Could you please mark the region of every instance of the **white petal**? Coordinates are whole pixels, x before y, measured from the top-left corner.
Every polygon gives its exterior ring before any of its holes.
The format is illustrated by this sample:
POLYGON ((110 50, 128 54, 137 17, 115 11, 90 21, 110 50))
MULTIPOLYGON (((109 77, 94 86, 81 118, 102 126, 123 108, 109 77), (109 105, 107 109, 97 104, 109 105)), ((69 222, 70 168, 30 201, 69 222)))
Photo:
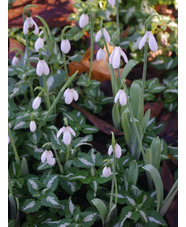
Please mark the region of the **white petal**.
POLYGON ((144 45, 148 37, 148 33, 146 32, 144 36, 142 38, 139 44, 139 49, 143 49, 142 48, 144 45))
POLYGON ((35 121, 31 121, 30 124, 30 130, 31 132, 35 132, 36 130, 36 125, 35 121))
POLYGON ((64 95, 64 97, 69 95, 70 91, 70 89, 68 87, 64 92, 63 97, 64 95))
POLYGON ((154 52, 157 51, 158 47, 156 40, 153 34, 152 35, 152 31, 149 37, 149 45, 150 49, 154 52))
POLYGON ((63 135, 63 142, 68 146, 71 142, 71 135, 69 131, 65 131, 63 135))
POLYGON ((43 60, 43 73, 46 75, 50 74, 49 73, 49 67, 47 63, 46 64, 45 60, 43 60))
POLYGON ((99 30, 96 35, 95 38, 95 40, 97 43, 100 39, 102 35, 101 30, 99 30))
POLYGON ((69 126, 68 125, 68 129, 70 133, 74 136, 76 135, 74 130, 69 126))
POLYGON ((108 149, 108 155, 110 156, 111 155, 113 150, 112 149, 112 145, 110 145, 108 149))
POLYGON ((23 25, 23 32, 25 35, 28 34, 29 23, 29 19, 28 16, 25 20, 25 21, 23 25))
POLYGON ((37 96, 34 100, 32 104, 32 108, 35 110, 38 109, 41 103, 41 97, 37 96))
POLYGON ((116 104, 118 100, 119 99, 121 90, 119 90, 115 96, 114 101, 116 104))
POLYGON ((53 158, 53 154, 52 151, 47 151, 47 163, 50 165, 54 165, 55 161, 55 158, 53 158))
POLYGON ((114 54, 112 64, 113 68, 116 69, 119 67, 120 63, 120 52, 118 48, 120 47, 114 47, 116 48, 114 54))
POLYGON ((57 134, 57 138, 59 138, 63 131, 64 132, 66 128, 66 127, 63 126, 62 129, 61 127, 57 134))
POLYGON ((111 175, 111 171, 110 167, 105 166, 103 170, 103 172, 102 172, 104 177, 109 177, 111 175))
POLYGON ((87 14, 82 14, 80 17, 79 22, 79 26, 82 28, 88 24, 89 22, 89 18, 87 14))
POLYGON ((116 143, 115 146, 115 156, 116 158, 120 158, 121 156, 121 149, 120 145, 116 143))
POLYGON ((109 57, 109 64, 112 64, 114 54, 115 50, 115 47, 109 57))
POLYGON ((112 6, 113 8, 115 4, 115 0, 108 0, 108 1, 112 6))
POLYGON ((32 32, 36 35, 37 35, 39 31, 39 29, 35 21, 33 19, 33 24, 35 27, 34 31, 32 32))
POLYGON ((77 101, 79 97, 78 93, 75 89, 71 89, 71 92, 72 90, 74 100, 77 101))
POLYGON ((124 90, 121 90, 120 94, 119 101, 122 106, 125 106, 127 103, 127 98, 126 94, 124 90))
POLYGON ((122 57, 123 57, 125 62, 128 63, 128 59, 126 55, 122 49, 120 47, 120 53, 122 57))
POLYGON ((12 60, 12 65, 15 66, 16 66, 19 61, 19 58, 15 56, 14 56, 12 60))
POLYGON ((100 48, 97 53, 96 58, 98 61, 102 59, 103 60, 105 61, 106 59, 106 54, 104 50, 105 49, 102 49, 100 48))
POLYGON ((65 53, 66 54, 70 51, 71 47, 71 45, 68 39, 64 40, 64 38, 61 42, 61 51, 65 53))
POLYGON ((103 28, 103 32, 106 42, 110 43, 110 36, 105 28, 103 28))
POLYGON ((73 94, 70 88, 68 91, 67 90, 65 94, 64 92, 65 102, 66 104, 70 104, 73 100, 73 94))
POLYGON ((41 162, 44 163, 47 157, 47 150, 45 150, 42 155, 41 158, 41 162))
POLYGON ((43 60, 39 60, 36 67, 36 72, 38 76, 41 76, 43 73, 43 60))
POLYGON ((39 37, 36 41, 34 46, 36 51, 37 51, 41 48, 43 48, 44 44, 44 39, 39 37))

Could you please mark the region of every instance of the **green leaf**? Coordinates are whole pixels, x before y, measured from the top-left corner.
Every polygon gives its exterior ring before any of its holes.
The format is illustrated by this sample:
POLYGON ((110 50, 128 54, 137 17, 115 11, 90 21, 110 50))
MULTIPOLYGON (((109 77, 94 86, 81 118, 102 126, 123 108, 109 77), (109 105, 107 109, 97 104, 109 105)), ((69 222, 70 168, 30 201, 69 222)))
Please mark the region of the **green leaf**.
POLYGON ((121 212, 119 220, 119 227, 124 227, 125 225, 124 224, 126 220, 127 219, 131 217, 132 213, 131 210, 132 212, 132 208, 130 207, 124 207, 121 212))
POLYGON ((149 221, 147 225, 146 226, 146 227, 150 226, 154 227, 159 226, 167 226, 167 225, 165 221, 159 213, 160 212, 158 212, 154 210, 149 210, 148 213, 148 221, 149 221))
POLYGON ((145 131, 149 121, 150 117, 150 109, 148 109, 145 114, 142 120, 141 127, 142 125, 142 135, 144 135, 145 131))
POLYGON ((152 152, 153 157, 152 161, 154 162, 149 164, 152 164, 159 172, 161 157, 161 143, 159 137, 155 137, 157 138, 154 138, 151 144, 150 148, 152 152))
POLYGON ((138 62, 134 60, 129 60, 127 64, 126 64, 124 68, 121 76, 121 80, 124 80, 132 69, 138 62))
POLYGON ((21 175, 24 176, 28 174, 29 174, 28 164, 26 159, 24 156, 21 162, 21 175))
POLYGON ((61 207, 61 206, 57 197, 54 193, 50 191, 50 192, 47 193, 46 197, 42 198, 41 202, 43 206, 55 208, 57 208, 61 207))
POLYGON ((152 165, 150 164, 148 164, 143 167, 142 168, 148 172, 151 176, 153 180, 156 190, 157 196, 157 211, 159 211, 163 200, 163 186, 161 178, 159 173, 156 168, 152 165))
POLYGON ((27 199, 24 203, 21 208, 22 211, 26 213, 33 213, 39 210, 41 206, 41 203, 38 201, 36 201, 32 199, 27 199))
POLYGON ((96 198, 92 200, 91 201, 95 206, 97 209, 100 215, 102 220, 102 224, 104 225, 104 222, 106 218, 107 214, 108 213, 107 208, 105 204, 101 199, 96 198))
POLYGON ((9 169, 10 173, 10 177, 13 178, 17 178, 21 176, 21 166, 15 162, 13 161, 11 164, 9 169))
POLYGON ((74 193, 75 192, 79 190, 82 184, 80 181, 75 181, 71 182, 65 177, 61 176, 60 183, 60 185, 68 194, 73 195, 74 193))
POLYGON ((137 160, 132 160, 134 161, 130 162, 128 173, 128 182, 130 182, 134 185, 136 185, 138 178, 139 171, 138 170, 138 165, 136 161, 137 160))
POLYGON ((75 181, 73 180, 77 181, 75 180, 79 180, 84 184, 89 184, 91 180, 90 178, 87 178, 88 174, 88 172, 84 170, 80 171, 77 171, 79 172, 73 175, 70 174, 70 176, 67 175, 67 178, 70 180, 75 181))
POLYGON ((99 131, 97 127, 96 126, 86 125, 85 125, 82 130, 82 132, 86 134, 90 134, 95 133, 99 131))
POLYGON ((120 128, 120 116, 119 105, 117 102, 116 104, 114 103, 112 110, 112 118, 114 125, 115 128, 119 130, 120 128))
POLYGON ((39 192, 42 187, 42 185, 40 181, 39 182, 39 178, 35 177, 32 177, 28 179, 27 182, 28 189, 31 194, 35 197, 36 197, 40 196, 40 192, 39 192))
POLYGON ((20 120, 15 122, 13 130, 24 129, 24 128, 28 128, 28 123, 25 121, 20 120))
POLYGON ((87 211, 80 213, 80 217, 82 221, 82 227, 87 227, 92 226, 96 219, 97 215, 97 213, 95 212, 90 211, 87 211))
POLYGON ((79 137, 73 140, 72 142, 74 147, 76 148, 83 145, 88 145, 92 146, 88 143, 86 142, 92 141, 93 136, 92 135, 88 135, 84 137, 79 137))
POLYGON ((59 179, 58 181, 58 175, 51 175, 47 177, 43 180, 43 186, 47 188, 48 190, 53 191, 57 188, 58 184, 59 179))

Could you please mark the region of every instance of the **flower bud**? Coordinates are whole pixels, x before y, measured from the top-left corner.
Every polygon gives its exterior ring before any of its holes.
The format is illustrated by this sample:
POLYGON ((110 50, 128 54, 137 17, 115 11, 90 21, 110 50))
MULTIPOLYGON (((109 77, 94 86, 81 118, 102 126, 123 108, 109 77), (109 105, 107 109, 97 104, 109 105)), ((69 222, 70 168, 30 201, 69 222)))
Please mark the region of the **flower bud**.
POLYGON ((88 15, 83 13, 80 17, 79 20, 79 26, 82 28, 86 26, 89 22, 89 18, 88 15))
POLYGON ((68 39, 63 39, 61 42, 61 51, 65 53, 66 54, 70 51, 71 47, 71 45, 68 39))
POLYGON ((31 132, 35 132, 36 130, 36 125, 35 121, 31 121, 30 124, 30 130, 31 132))
POLYGON ((19 61, 19 57, 15 56, 14 56, 12 60, 12 65, 15 66, 16 66, 19 61))
POLYGON ((110 167, 105 166, 103 169, 102 173, 104 177, 109 177, 111 175, 111 171, 110 167))
POLYGON ((41 103, 41 97, 38 96, 33 100, 32 107, 34 110, 38 109, 41 103))

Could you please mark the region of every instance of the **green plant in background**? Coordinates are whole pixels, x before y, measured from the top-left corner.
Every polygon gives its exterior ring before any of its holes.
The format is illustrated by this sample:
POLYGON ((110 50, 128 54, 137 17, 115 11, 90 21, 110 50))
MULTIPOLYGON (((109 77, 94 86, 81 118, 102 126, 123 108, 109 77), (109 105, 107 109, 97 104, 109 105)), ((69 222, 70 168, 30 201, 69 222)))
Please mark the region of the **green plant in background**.
MULTIPOLYGON (((171 57, 162 65, 167 71, 162 81, 157 79, 146 80, 146 74, 148 51, 148 44, 154 52, 157 48, 153 34, 157 34, 156 39, 166 26, 174 26, 176 23, 162 16, 154 17, 153 5, 155 1, 144 4, 134 2, 126 3, 126 9, 122 10, 122 4, 117 1, 93 1, 88 4, 77 0, 75 6, 79 14, 70 16, 78 22, 80 27, 74 26, 66 26, 61 32, 56 28, 50 30, 45 20, 39 16, 35 16, 42 22, 43 26, 39 27, 32 21, 36 30, 41 30, 38 37, 33 34, 26 34, 22 40, 26 45, 26 55, 17 49, 17 53, 9 68, 9 121, 8 125, 9 139, 9 200, 11 212, 9 222, 10 226, 22 226, 91 226, 96 225, 111 226, 168 226, 163 218, 177 192, 178 181, 175 170, 175 183, 166 197, 164 198, 163 186, 160 174, 161 161, 167 158, 166 154, 169 153, 176 158, 175 152, 176 148, 166 144, 164 140, 156 136, 163 129, 163 124, 155 124, 156 118, 150 118, 150 109, 144 115, 144 100, 156 101, 157 94, 161 94, 159 101, 165 101, 164 107, 173 112, 177 107, 177 74, 175 68, 178 59, 171 57), (123 130, 125 136, 118 139, 112 132, 112 142, 108 149, 108 154, 103 155, 93 147, 94 133, 100 131, 94 126, 90 125, 79 111, 72 108, 71 104, 73 100, 78 101, 78 105, 87 109, 96 114, 100 112, 105 104, 110 104, 114 102, 112 112, 113 123, 117 129, 123 130), (72 46, 78 46, 75 42, 79 40, 83 45, 82 37, 86 31, 90 31, 91 45, 90 69, 88 74, 78 75, 78 71, 68 78, 68 63, 77 55, 70 57, 68 54, 72 46), (93 49, 94 39, 100 46, 104 57, 107 53, 109 60, 107 64, 110 70, 113 97, 105 97, 100 88, 100 82, 91 79, 91 67, 93 59, 93 49), (129 89, 126 85, 125 81, 130 72, 138 64, 143 61, 142 52, 138 50, 138 46, 142 48, 145 44, 144 59, 144 67, 142 80, 134 80, 129 89), (129 35, 126 39, 121 36, 123 20, 130 25, 132 18, 136 18, 135 26, 129 28, 129 35), (147 176, 148 190, 144 186, 139 186, 139 181, 147 176), (120 74, 121 56, 126 64, 120 74), (113 52, 109 54, 107 42, 113 46, 113 52), (122 50, 128 47, 133 51, 129 54, 122 50), (146 30, 141 26, 147 17, 146 30), (31 62, 38 63, 36 70, 32 65, 31 62), (20 211, 24 218, 20 219, 20 211), (129 56, 134 59, 128 60, 129 56)), ((170 50, 176 52, 176 41, 174 45, 172 36, 176 35, 176 27, 172 34, 164 36, 160 35, 160 42, 166 45, 166 37, 170 40, 170 50)), ((26 23, 25 13, 27 10, 27 19, 31 16, 28 9, 34 5, 27 5, 23 13, 23 19, 26 23)), ((19 30, 10 29, 9 34, 13 37, 18 37, 19 30)), ((31 23, 27 23, 24 32, 30 27, 31 23)), ((157 61, 155 58, 150 64, 157 61)), ((153 65, 159 67, 159 63, 153 65)))

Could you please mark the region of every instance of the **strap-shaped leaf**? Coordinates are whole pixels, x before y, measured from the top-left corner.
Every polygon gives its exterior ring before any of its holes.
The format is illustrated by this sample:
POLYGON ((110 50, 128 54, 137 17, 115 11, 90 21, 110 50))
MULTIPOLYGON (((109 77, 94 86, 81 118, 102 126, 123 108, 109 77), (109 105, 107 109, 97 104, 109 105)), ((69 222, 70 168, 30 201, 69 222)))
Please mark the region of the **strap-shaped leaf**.
POLYGON ((159 137, 155 137, 157 138, 154 138, 151 144, 150 148, 152 151, 153 159, 153 163, 152 163, 155 168, 159 171, 161 158, 161 143, 159 137))
POLYGON ((138 62, 134 60, 129 60, 127 64, 126 64, 124 68, 121 76, 121 80, 124 80, 132 69, 138 62))
POLYGON ((148 109, 145 114, 142 120, 142 125, 141 123, 142 129, 142 135, 144 135, 145 131, 149 121, 150 117, 150 109, 148 109))
POLYGON ((163 186, 161 178, 159 173, 156 168, 152 165, 150 164, 148 164, 143 167, 142 168, 146 170, 151 176, 153 180, 156 190, 157 196, 157 211, 159 211, 163 200, 163 186))
POLYGON ((96 198, 90 201, 94 204, 98 211, 101 217, 102 223, 104 226, 104 222, 108 213, 108 212, 107 208, 105 204, 101 199, 96 198))
POLYGON ((139 173, 138 169, 138 165, 136 161, 137 160, 132 160, 134 161, 130 162, 128 173, 128 181, 132 183, 134 185, 136 185, 138 178, 138 173, 139 173))

